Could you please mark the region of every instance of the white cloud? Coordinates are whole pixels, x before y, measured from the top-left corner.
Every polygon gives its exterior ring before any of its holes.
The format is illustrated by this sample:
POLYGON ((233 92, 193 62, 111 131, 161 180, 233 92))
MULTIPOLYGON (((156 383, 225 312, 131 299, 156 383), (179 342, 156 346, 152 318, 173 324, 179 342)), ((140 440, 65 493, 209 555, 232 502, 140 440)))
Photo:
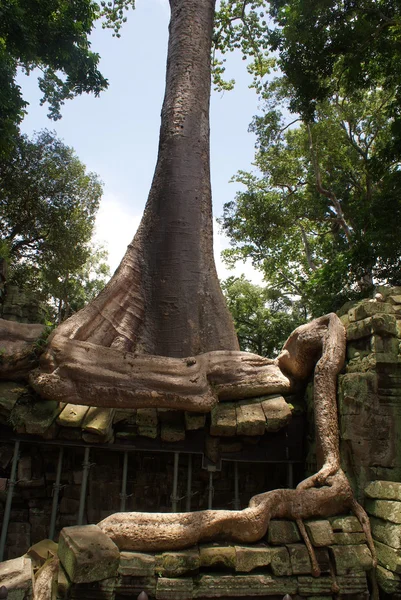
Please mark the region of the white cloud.
POLYGON ((243 274, 244 274, 246 278, 256 285, 266 285, 263 281, 263 274, 252 266, 250 259, 245 262, 238 262, 233 269, 229 269, 224 263, 221 257, 221 252, 225 249, 229 247, 229 239, 219 230, 219 226, 214 219, 214 254, 217 272, 220 280, 222 280, 234 275, 238 277, 243 274))
POLYGON ((140 222, 141 215, 132 215, 126 208, 120 200, 111 194, 106 193, 103 197, 96 220, 95 233, 95 242, 104 244, 109 254, 108 261, 112 274, 118 266, 125 252, 128 245, 132 240, 140 222))

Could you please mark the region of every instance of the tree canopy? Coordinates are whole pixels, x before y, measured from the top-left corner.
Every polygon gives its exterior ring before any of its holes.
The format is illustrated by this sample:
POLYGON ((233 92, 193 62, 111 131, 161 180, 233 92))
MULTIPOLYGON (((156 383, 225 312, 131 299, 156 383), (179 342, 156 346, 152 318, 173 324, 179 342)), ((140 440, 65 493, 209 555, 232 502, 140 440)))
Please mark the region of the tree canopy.
POLYGON ((263 269, 267 279, 274 287, 299 296, 312 314, 320 314, 339 308, 346 300, 368 292, 374 281, 395 284, 400 283, 401 245, 396 232, 401 222, 401 202, 398 192, 400 181, 400 163, 389 158, 384 160, 383 150, 392 138, 392 123, 387 120, 386 107, 393 102, 394 96, 380 89, 349 97, 339 93, 316 105, 314 123, 303 123, 296 128, 287 128, 277 111, 270 110, 253 120, 252 128, 257 135, 258 148, 254 162, 263 174, 240 172, 235 179, 247 189, 237 194, 236 199, 225 205, 222 223, 234 246, 225 253, 229 260, 251 258, 255 264, 263 269))
MULTIPOLYGON (((58 308, 59 316, 69 316, 66 306, 83 293, 71 292, 75 280, 85 278, 84 272, 90 270, 88 261, 96 261, 96 256, 90 243, 94 228, 95 218, 102 193, 102 185, 95 174, 86 172, 85 167, 70 148, 48 131, 42 131, 31 140, 26 136, 20 136, 11 156, 0 161, 0 250, 3 257, 8 259, 10 266, 10 281, 34 291, 43 299, 55 298, 62 302, 58 308)), ((99 276, 104 270, 102 256, 98 254, 97 267, 99 276)), ((89 287, 90 277, 87 273, 86 279, 89 287)))
POLYGON ((60 109, 65 100, 86 92, 97 95, 108 86, 107 80, 98 69, 99 55, 91 50, 89 36, 96 20, 103 19, 103 26, 113 28, 114 34, 118 36, 122 23, 125 19, 124 12, 129 6, 134 6, 134 0, 116 0, 112 3, 103 1, 97 3, 90 0, 54 0, 45 2, 40 0, 0 0, 0 154, 9 151, 24 115, 27 104, 16 81, 18 67, 28 74, 38 67, 41 73, 38 80, 40 89, 43 94, 41 102, 49 104, 49 116, 55 120, 60 118, 60 109))

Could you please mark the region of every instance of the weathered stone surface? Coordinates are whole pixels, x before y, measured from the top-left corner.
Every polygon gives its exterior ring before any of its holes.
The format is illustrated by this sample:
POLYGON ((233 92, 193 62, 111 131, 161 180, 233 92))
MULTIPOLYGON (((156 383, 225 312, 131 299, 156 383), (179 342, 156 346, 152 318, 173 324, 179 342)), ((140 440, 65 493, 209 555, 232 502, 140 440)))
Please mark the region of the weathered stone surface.
POLYGON ((175 424, 164 422, 161 425, 161 429, 160 436, 162 441, 169 442, 177 442, 185 440, 185 431, 184 427, 177 424, 175 424))
POLYGON ((201 575, 194 589, 194 597, 201 598, 206 597, 231 597, 254 596, 260 596, 294 594, 297 592, 297 581, 295 577, 277 577, 259 574, 255 575, 222 575, 201 575))
POLYGON ((334 535, 334 544, 339 545, 357 545, 362 544, 366 542, 366 537, 364 533, 353 533, 335 532, 334 535))
POLYGON ((394 523, 401 524, 401 502, 388 500, 380 500, 368 499, 365 507, 367 512, 371 515, 390 521, 394 523))
POLYGON ((364 300, 356 306, 352 308, 348 311, 348 316, 350 323, 364 319, 373 315, 380 314, 393 314, 394 310, 392 306, 386 303, 369 300, 364 300))
POLYGON ((344 575, 353 574, 359 571, 366 571, 372 569, 372 557, 367 545, 360 544, 362 545, 332 546, 331 549, 337 575, 344 575))
POLYGON ((26 388, 19 383, 13 382, 4 381, 0 381, 0 415, 2 415, 6 418, 8 418, 14 406, 18 399, 22 394, 26 392, 26 388))
POLYGON ((299 576, 298 579, 298 593, 302 596, 308 596, 310 595, 314 597, 321 595, 327 596, 333 593, 333 581, 331 577, 321 576, 317 578, 310 576, 299 576))
POLYGON ((310 521, 305 523, 306 529, 311 541, 312 545, 316 547, 322 547, 329 546, 334 543, 333 531, 329 521, 327 520, 317 520, 315 521, 310 521))
POLYGON ((290 559, 288 549, 285 547, 275 547, 271 549, 271 556, 272 554, 271 563, 271 569, 274 575, 279 577, 288 576, 292 575, 292 571, 290 559))
POLYGON ((5 586, 8 591, 8 600, 23 600, 25 596, 30 597, 31 595, 33 576, 31 559, 23 556, 18 558, 6 561, 0 563, 0 587, 5 586))
POLYGON ((259 399, 252 402, 248 401, 242 401, 236 404, 237 428, 237 435, 254 436, 263 435, 265 431, 266 421, 265 415, 259 399))
POLYGON ((370 498, 376 499, 387 500, 392 500, 401 501, 401 483, 397 482, 387 481, 371 481, 365 489, 365 495, 370 498))
POLYGON ((291 418, 292 414, 291 407, 286 401, 283 396, 271 396, 264 400, 261 405, 265 414, 266 422, 265 429, 269 432, 278 431, 287 425, 291 418))
POLYGON ((57 555, 58 548, 58 544, 53 541, 49 539, 44 539, 30 547, 27 552, 27 556, 31 559, 35 567, 41 566, 45 563, 47 559, 57 555))
POLYGON ((396 549, 401 549, 401 528, 399 524, 395 524, 384 520, 373 517, 371 517, 370 521, 372 532, 372 534, 375 539, 396 549))
POLYGON ((375 546, 377 554, 378 563, 385 568, 396 573, 401 574, 401 550, 392 548, 389 546, 375 540, 375 546))
POLYGON ((358 533, 363 532, 362 526, 358 519, 354 516, 343 516, 339 517, 333 517, 329 519, 334 532, 338 532, 338 531, 346 533, 358 533))
POLYGON ((192 578, 171 578, 161 577, 157 579, 156 592, 156 600, 188 600, 193 598, 193 591, 194 587, 192 578))
POLYGON ((172 551, 157 555, 156 556, 156 565, 155 567, 157 574, 167 577, 176 577, 195 570, 199 568, 200 564, 200 556, 198 548, 191 549, 180 551, 172 551))
POLYGON ((58 402, 45 400, 32 399, 32 401, 17 402, 11 414, 11 419, 14 424, 23 423, 27 434, 42 435, 52 424, 56 419, 61 410, 61 408, 58 402))
POLYGON ((142 591, 146 592, 150 596, 155 597, 156 593, 156 576, 150 577, 119 576, 117 579, 115 589, 116 594, 123 596, 128 596, 130 599, 139 595, 142 591))
POLYGON ((236 558, 236 571, 248 573, 256 568, 270 565, 272 556, 271 549, 266 546, 235 546, 236 558))
POLYGON ((338 576, 337 579, 337 583, 339 587, 340 597, 346 595, 350 595, 363 594, 362 599, 367 597, 368 588, 366 574, 364 573, 351 573, 353 574, 338 576))
POLYGON ((364 405, 370 405, 377 392, 377 373, 348 373, 339 377, 339 382, 340 410, 341 416, 353 414, 360 415, 364 405))
POLYGON ((401 592, 401 576, 385 568, 378 564, 376 573, 377 579, 378 584, 383 591, 387 594, 393 594, 401 592))
POLYGON ((77 583, 86 583, 93 582, 112 577, 116 575, 119 563, 119 551, 117 547, 106 534, 105 535, 97 525, 87 525, 64 528, 60 533, 58 553, 60 560, 72 582, 77 583))
POLYGON ((67 598, 68 596, 71 585, 71 583, 61 563, 59 565, 57 580, 57 597, 63 599, 67 598))
POLYGON ((310 574, 312 570, 311 563, 308 551, 304 544, 292 544, 287 546, 289 552, 292 571, 294 575, 310 574))
POLYGON ((124 576, 135 576, 139 577, 148 576, 153 576, 155 572, 156 561, 155 556, 156 555, 137 552, 120 552, 120 560, 118 570, 118 574, 124 576))
POLYGON ((114 409, 94 407, 90 407, 84 418, 81 426, 84 431, 95 435, 104 436, 102 437, 109 435, 112 426, 114 414, 114 409))
POLYGON ((200 560, 200 567, 225 567, 235 569, 236 565, 236 554, 234 546, 203 545, 199 546, 200 560))
POLYGON ((211 417, 210 434, 214 436, 235 436, 237 428, 237 420, 235 403, 220 403, 215 406, 211 412, 211 417))
POLYGON ((59 415, 56 422, 61 426, 66 427, 80 427, 85 417, 89 410, 88 406, 70 404, 66 404, 59 415))
POLYGON ((268 543, 274 545, 281 545, 289 543, 295 543, 301 540, 301 537, 298 529, 296 525, 293 521, 279 520, 271 520, 269 524, 268 533, 268 543))
POLYGON ((206 414, 186 412, 185 413, 185 428, 188 430, 193 430, 204 429, 206 422, 206 414))
POLYGON ((157 412, 156 408, 138 408, 136 417, 136 421, 138 428, 138 435, 155 439, 158 433, 158 421, 157 412))

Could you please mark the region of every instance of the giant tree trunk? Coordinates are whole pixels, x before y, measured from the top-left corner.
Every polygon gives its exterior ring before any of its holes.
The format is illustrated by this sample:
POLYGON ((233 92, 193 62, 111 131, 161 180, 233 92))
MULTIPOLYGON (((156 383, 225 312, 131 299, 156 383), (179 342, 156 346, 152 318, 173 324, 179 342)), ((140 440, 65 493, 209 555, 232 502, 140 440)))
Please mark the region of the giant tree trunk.
POLYGON ((163 105, 158 158, 154 178, 142 221, 135 237, 114 276, 97 299, 59 328, 58 333, 78 340, 135 352, 173 357, 183 357, 213 350, 238 350, 238 344, 233 324, 218 282, 213 255, 212 220, 209 156, 210 55, 215 0, 170 0, 171 14, 165 97, 163 105))

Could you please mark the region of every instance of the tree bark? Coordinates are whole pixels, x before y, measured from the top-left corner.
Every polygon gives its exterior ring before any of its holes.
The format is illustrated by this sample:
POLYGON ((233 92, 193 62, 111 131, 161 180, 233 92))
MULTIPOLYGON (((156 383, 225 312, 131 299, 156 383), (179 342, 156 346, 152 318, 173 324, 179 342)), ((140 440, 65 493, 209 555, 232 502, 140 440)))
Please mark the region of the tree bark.
POLYGON ((171 14, 165 97, 163 105, 158 158, 154 178, 141 224, 118 269, 102 293, 88 306, 59 327, 58 333, 67 337, 100 345, 141 353, 173 357, 184 357, 214 350, 239 350, 233 323, 220 288, 213 257, 212 218, 209 154, 210 55, 215 0, 170 0, 171 14))

